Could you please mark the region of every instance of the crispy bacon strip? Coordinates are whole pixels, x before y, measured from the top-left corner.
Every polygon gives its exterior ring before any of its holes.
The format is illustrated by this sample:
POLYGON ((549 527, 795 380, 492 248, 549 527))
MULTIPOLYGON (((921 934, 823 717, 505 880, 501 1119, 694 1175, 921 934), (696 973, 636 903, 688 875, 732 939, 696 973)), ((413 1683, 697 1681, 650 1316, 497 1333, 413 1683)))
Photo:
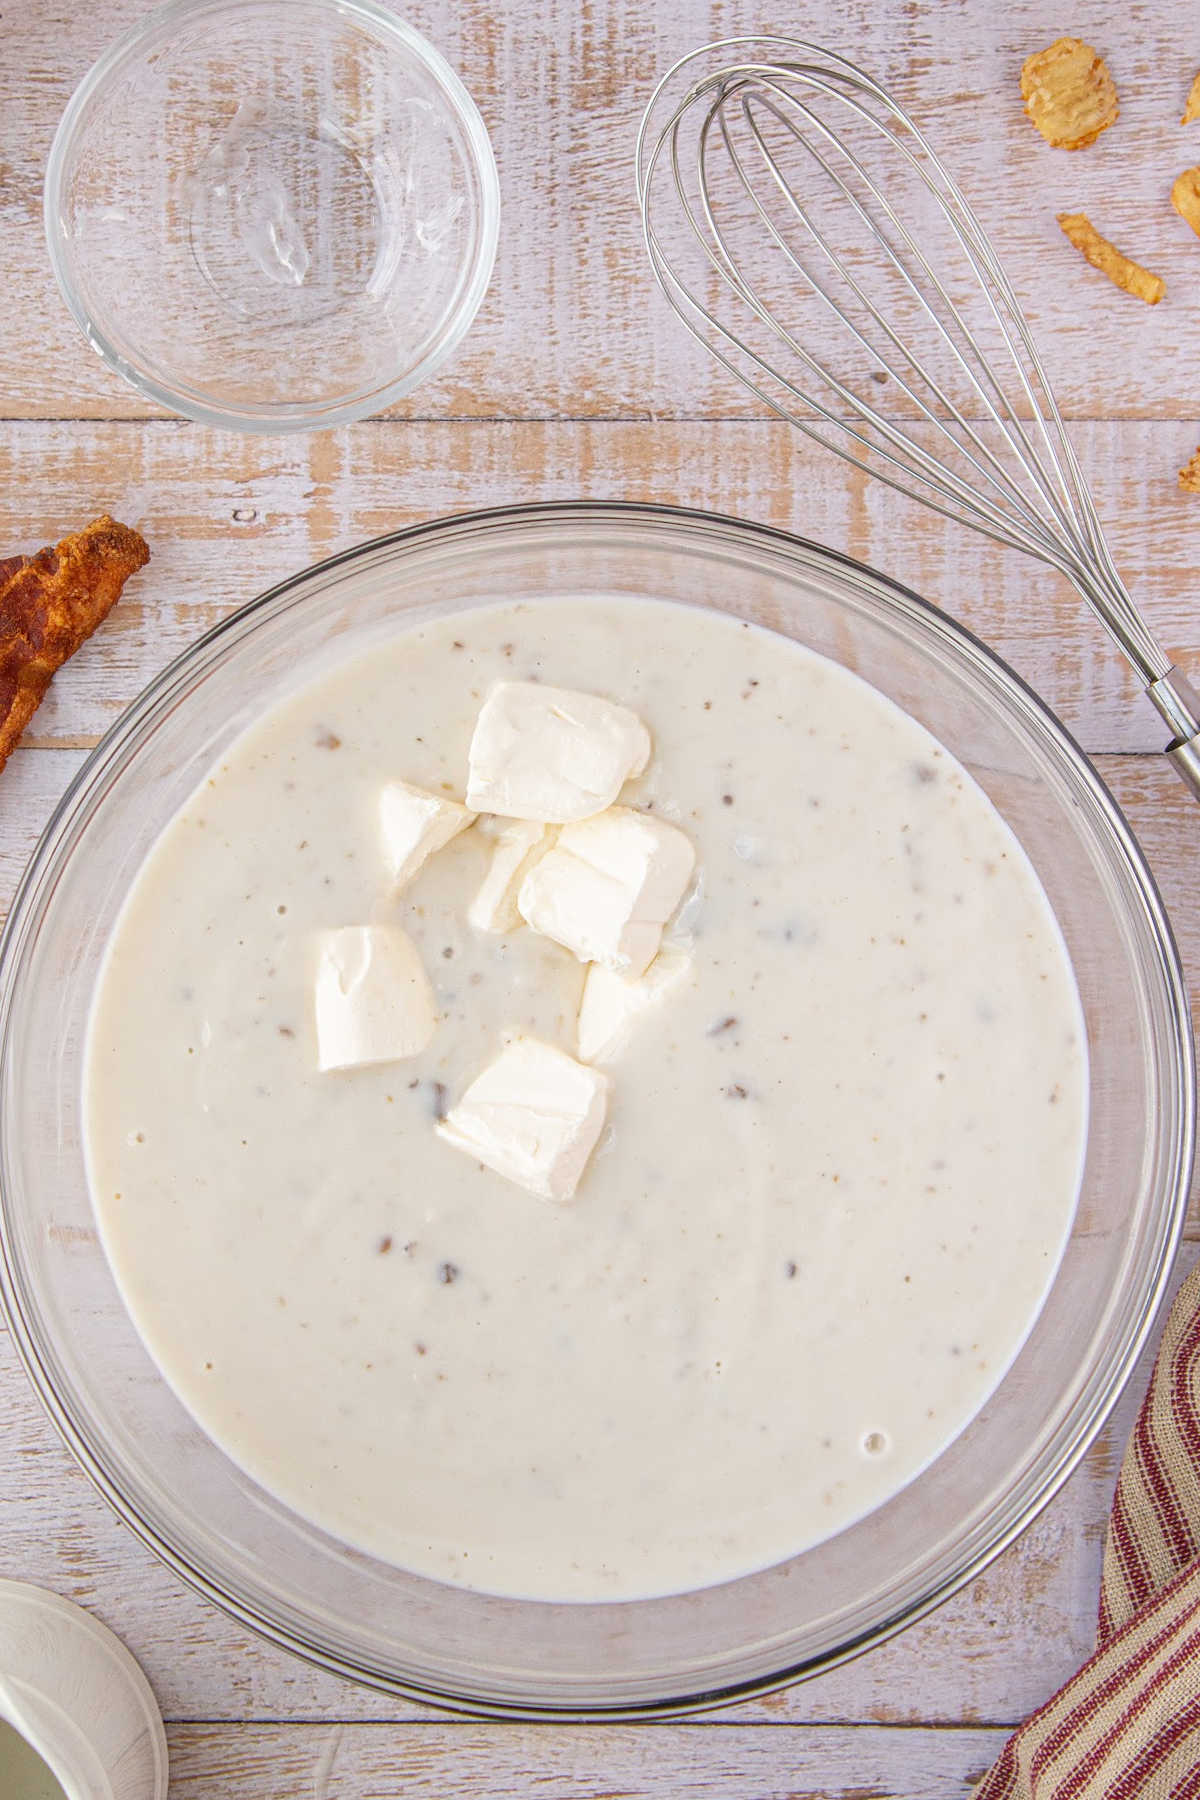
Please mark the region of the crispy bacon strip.
POLYGON ((0 769, 44 696, 54 673, 96 629, 117 601, 129 576, 148 562, 150 552, 142 536, 105 514, 54 547, 46 547, 31 557, 18 556, 0 561, 0 769))

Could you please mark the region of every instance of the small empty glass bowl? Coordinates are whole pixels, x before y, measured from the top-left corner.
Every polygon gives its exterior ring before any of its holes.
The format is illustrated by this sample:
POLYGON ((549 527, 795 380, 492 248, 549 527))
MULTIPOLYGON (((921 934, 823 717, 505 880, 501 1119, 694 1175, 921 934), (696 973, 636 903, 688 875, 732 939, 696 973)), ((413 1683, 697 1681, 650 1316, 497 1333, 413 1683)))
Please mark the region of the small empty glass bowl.
POLYGON ((486 128, 466 89, 437 51, 374 0, 172 0, 131 30, 95 65, 68 103, 46 168, 45 219, 51 261, 70 309, 96 351, 147 398, 202 422, 260 432, 327 427, 385 408, 427 378, 446 359, 469 327, 491 278, 499 221, 499 179, 486 128))

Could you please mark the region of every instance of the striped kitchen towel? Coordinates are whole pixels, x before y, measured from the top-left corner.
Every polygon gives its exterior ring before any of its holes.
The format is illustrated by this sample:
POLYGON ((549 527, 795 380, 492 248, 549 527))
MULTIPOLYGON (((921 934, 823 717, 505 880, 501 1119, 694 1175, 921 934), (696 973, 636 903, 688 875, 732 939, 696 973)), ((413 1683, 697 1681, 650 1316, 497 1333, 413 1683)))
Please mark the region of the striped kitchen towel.
POLYGON ((1200 1272, 1198 1267, 1183 1285, 1171 1311, 1151 1383, 1124 1458, 1111 1513, 1103 1566, 1097 1651, 1074 1677, 1017 1731, 975 1793, 974 1800, 1200 1800, 1200 1272))

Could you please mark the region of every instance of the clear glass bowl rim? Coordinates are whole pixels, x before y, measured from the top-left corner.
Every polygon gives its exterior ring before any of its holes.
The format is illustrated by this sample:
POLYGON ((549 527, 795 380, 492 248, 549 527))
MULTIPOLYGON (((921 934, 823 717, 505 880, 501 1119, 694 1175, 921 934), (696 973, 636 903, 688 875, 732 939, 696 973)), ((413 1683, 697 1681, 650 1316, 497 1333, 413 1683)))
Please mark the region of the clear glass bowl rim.
POLYGON ((440 51, 404 20, 374 0, 305 0, 306 6, 324 8, 332 17, 360 19, 390 35, 398 46, 423 63, 445 93, 468 135, 481 191, 480 231, 472 252, 473 274, 455 313, 444 324, 441 337, 417 367, 404 376, 319 409, 297 409, 284 404, 259 411, 208 404, 199 390, 159 382, 122 355, 84 305, 71 274, 72 261, 61 225, 63 192, 90 102, 158 35, 191 17, 248 5, 254 0, 166 0, 119 36, 89 69, 70 96, 57 127, 47 162, 43 193, 43 221, 49 259, 62 297, 81 332, 107 365, 148 401, 205 425, 262 434, 332 428, 384 411, 425 382, 449 359, 470 328, 490 284, 497 251, 501 205, 499 175, 489 133, 473 97, 440 51))
POLYGON ((284 613, 311 585, 357 559, 440 541, 548 525, 656 528, 756 543, 785 557, 798 553, 830 564, 841 580, 882 590, 901 613, 914 614, 1003 690, 1012 711, 1088 786, 1137 882, 1167 1006, 1178 1085, 1172 1094, 1175 1129, 1169 1153, 1153 1268, 1121 1350, 1064 1436, 1050 1477, 1009 1507, 1003 1524, 910 1602, 833 1650, 758 1676, 650 1702, 613 1705, 483 1701, 366 1670, 266 1617, 198 1569, 136 1511, 95 1459, 71 1412, 71 1397, 58 1393, 19 1305, 19 1272, 0 1195, 0 1309, 37 1396, 77 1463, 125 1524, 193 1590, 261 1637, 329 1673, 454 1713, 514 1719, 590 1722, 682 1716, 766 1694, 854 1659, 930 1613, 977 1576, 1030 1525, 1070 1477, 1115 1406, 1158 1319, 1183 1231, 1194 1155, 1196 1090, 1189 997, 1169 919, 1141 847, 1110 791, 1067 729, 1034 690, 974 633, 912 590, 847 554, 774 527, 700 510, 646 502, 581 502, 530 503, 448 515, 366 540, 292 575, 239 608, 174 658, 124 711, 79 769, 52 814, 18 885, 0 941, 0 1063, 8 1053, 8 1016, 30 913, 63 839, 114 777, 112 768, 151 734, 179 688, 251 633, 260 621, 284 613))

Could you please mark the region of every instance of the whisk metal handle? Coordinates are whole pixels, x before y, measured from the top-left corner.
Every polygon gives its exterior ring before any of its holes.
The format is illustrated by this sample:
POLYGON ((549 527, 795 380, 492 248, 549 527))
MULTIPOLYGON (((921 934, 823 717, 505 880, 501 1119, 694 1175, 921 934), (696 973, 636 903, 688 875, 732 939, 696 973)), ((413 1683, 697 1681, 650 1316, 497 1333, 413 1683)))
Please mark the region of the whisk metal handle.
POLYGON ((1172 731, 1173 738, 1165 753, 1196 798, 1200 799, 1200 697, 1186 676, 1173 665, 1164 676, 1150 683, 1147 689, 1149 696, 1172 731))

